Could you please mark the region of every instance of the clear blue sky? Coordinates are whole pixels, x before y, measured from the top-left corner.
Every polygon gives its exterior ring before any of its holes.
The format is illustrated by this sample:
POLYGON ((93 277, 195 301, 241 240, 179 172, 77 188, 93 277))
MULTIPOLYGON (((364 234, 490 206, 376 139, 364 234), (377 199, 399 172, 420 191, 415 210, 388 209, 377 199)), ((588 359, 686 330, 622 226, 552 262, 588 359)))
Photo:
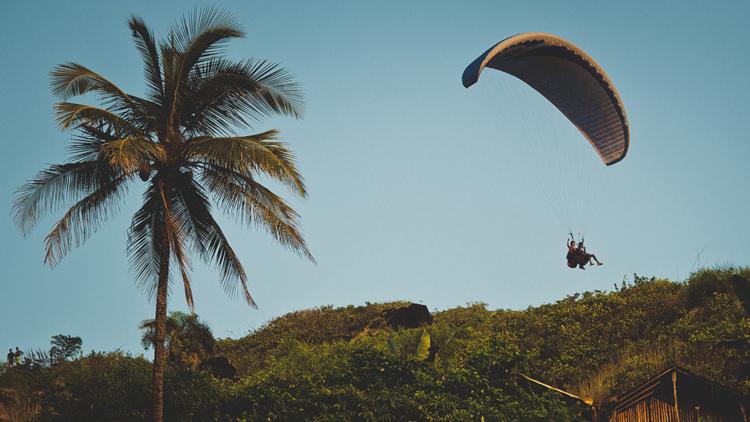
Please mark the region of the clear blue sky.
MULTIPOLYGON (((748 78, 750 34, 747 2, 472 2, 398 1, 366 2, 328 1, 302 2, 241 1, 220 3, 240 19, 248 37, 230 44, 231 56, 264 58, 281 62, 294 73, 306 91, 308 111, 303 121, 281 119, 264 122, 256 129, 279 128, 296 152, 310 190, 309 200, 294 203, 303 217, 304 231, 319 264, 314 266, 279 248, 266 233, 225 222, 226 231, 246 266, 259 310, 251 310, 238 298, 227 298, 210 269, 197 267, 193 277, 197 311, 219 337, 237 337, 285 312, 328 304, 343 305, 404 299, 442 309, 481 300, 494 308, 524 308, 585 290, 609 289, 629 273, 684 279, 695 266, 700 251, 700 265, 750 265, 750 195, 748 78), (468 91, 459 82, 464 67, 488 47, 507 36, 526 31, 551 32, 580 45, 606 69, 622 95, 632 125, 630 154, 621 164, 604 170, 580 135, 532 91, 514 79, 489 71, 468 91), (587 242, 606 264, 586 271, 567 270, 563 263, 565 230, 544 193, 565 175, 534 154, 535 148, 554 136, 600 190, 595 194, 568 195, 586 215, 587 242)), ((190 2, 86 2, 1 2, 3 48, 0 70, 0 211, 3 252, 0 258, 0 347, 48 348, 50 336, 61 333, 82 336, 85 349, 140 351, 137 323, 153 316, 153 304, 132 280, 125 253, 125 230, 141 196, 137 190, 121 213, 53 270, 43 265, 43 237, 54 221, 46 220, 27 239, 11 224, 10 209, 14 190, 46 164, 64 161, 68 134, 58 132, 54 123, 48 73, 54 65, 71 60, 89 66, 134 93, 143 91, 142 67, 125 22, 131 13, 140 15, 159 33, 191 7, 190 2)), ((169 309, 186 310, 184 296, 176 284, 169 309)))

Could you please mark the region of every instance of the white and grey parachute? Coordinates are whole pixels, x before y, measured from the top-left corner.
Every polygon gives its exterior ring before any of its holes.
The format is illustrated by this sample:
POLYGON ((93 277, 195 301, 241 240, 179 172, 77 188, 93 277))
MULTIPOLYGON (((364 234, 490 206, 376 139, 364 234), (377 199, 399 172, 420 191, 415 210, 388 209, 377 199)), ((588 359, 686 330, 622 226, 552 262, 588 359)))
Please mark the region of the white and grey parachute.
POLYGON ((537 91, 565 115, 579 130, 594 148, 605 164, 609 166, 622 160, 628 152, 629 142, 629 125, 624 106, 614 85, 600 66, 585 52, 571 43, 553 35, 542 33, 523 33, 505 39, 496 44, 476 59, 465 69, 462 79, 464 87, 468 88, 477 82, 482 71, 487 67, 503 71, 521 80, 537 91))

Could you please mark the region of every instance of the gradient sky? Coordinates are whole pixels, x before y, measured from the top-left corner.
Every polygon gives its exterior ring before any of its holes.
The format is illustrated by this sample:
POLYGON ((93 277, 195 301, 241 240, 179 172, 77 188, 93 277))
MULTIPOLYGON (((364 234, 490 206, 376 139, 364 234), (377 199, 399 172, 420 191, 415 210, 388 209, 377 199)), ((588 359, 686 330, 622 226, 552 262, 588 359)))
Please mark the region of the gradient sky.
MULTIPOLYGON (((230 56, 265 58, 282 63, 295 74, 306 92, 307 112, 303 120, 275 119, 258 124, 256 131, 279 128, 296 153, 311 194, 308 200, 293 202, 302 216, 304 231, 319 265, 313 265, 278 247, 266 233, 220 219, 246 267, 259 311, 224 294, 212 269, 196 266, 193 289, 197 311, 219 337, 238 337, 285 312, 329 304, 340 305, 408 299, 438 310, 480 301, 494 308, 521 309, 587 290, 605 290, 631 273, 682 280, 700 265, 750 265, 750 198, 746 189, 750 174, 748 46, 748 2, 471 2, 401 1, 360 2, 350 1, 229 1, 219 3, 238 17, 248 36, 229 45, 230 56), (577 44, 603 65, 621 93, 631 124, 631 148, 625 161, 606 170, 577 131, 535 92, 510 76, 489 70, 472 89, 463 89, 459 79, 465 66, 494 43, 510 35, 530 31, 552 32, 577 44), (587 244, 607 264, 584 271, 568 270, 563 263, 567 223, 586 228, 587 244), (564 222, 549 191, 567 194, 572 221, 564 222), (593 187, 570 192, 566 174, 581 174, 593 187), (545 146, 565 147, 562 156, 545 146)), ((55 220, 47 219, 25 239, 13 225, 10 210, 14 190, 48 163, 63 162, 69 134, 56 130, 47 74, 54 65, 73 60, 94 69, 130 92, 143 93, 142 65, 125 23, 131 14, 139 14, 159 34, 197 2, 106 2, 85 0, 76 3, 0 1, 2 56, 0 68, 0 211, 3 250, 0 260, 0 347, 49 348, 49 338, 59 333, 82 336, 85 350, 123 350, 140 353, 138 322, 153 317, 153 304, 133 281, 125 253, 125 231, 141 197, 139 186, 118 215, 53 270, 43 265, 43 238, 55 220)), ((187 310, 182 290, 175 284, 169 309, 187 310)))

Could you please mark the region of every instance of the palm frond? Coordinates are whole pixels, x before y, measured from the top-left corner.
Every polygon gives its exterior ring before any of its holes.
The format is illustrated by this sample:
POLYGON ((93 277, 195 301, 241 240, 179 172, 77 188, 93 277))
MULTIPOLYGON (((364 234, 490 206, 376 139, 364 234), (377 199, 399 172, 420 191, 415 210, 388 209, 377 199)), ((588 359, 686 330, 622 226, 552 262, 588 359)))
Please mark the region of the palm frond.
POLYGON ((254 223, 266 229, 280 244, 305 257, 314 263, 315 261, 299 229, 299 215, 282 199, 261 184, 251 178, 222 167, 207 165, 202 167, 201 173, 207 188, 216 198, 230 216, 238 217, 246 224, 254 223))
POLYGON ((221 275, 221 281, 227 294, 233 295, 236 291, 236 284, 231 282, 234 280, 240 285, 245 300, 252 308, 258 308, 249 291, 247 283, 248 281, 245 271, 237 255, 229 243, 217 222, 209 214, 206 223, 210 229, 208 239, 208 248, 212 255, 213 262, 220 267, 221 275))
POLYGON ((120 137, 131 135, 145 136, 144 132, 139 128, 117 114, 104 109, 88 105, 65 102, 56 103, 54 110, 56 119, 59 127, 64 130, 76 125, 85 125, 89 127, 101 127, 105 125, 109 126, 119 138, 120 137))
POLYGON ((231 29, 236 35, 233 37, 240 37, 244 35, 239 27, 239 21, 230 13, 227 10, 220 7, 211 5, 206 7, 197 7, 186 14, 174 25, 170 29, 170 42, 174 44, 175 48, 184 53, 189 51, 191 47, 197 47, 196 41, 203 35, 215 29, 231 29))
POLYGON ((250 127, 250 122, 275 115, 285 115, 300 118, 304 109, 304 98, 301 90, 290 73, 278 65, 263 60, 251 59, 245 61, 235 62, 225 59, 215 59, 195 68, 191 76, 189 92, 184 102, 185 126, 190 130, 207 133, 226 134, 232 126, 238 125, 250 127))
POLYGON ((208 230, 205 226, 205 215, 210 215, 211 211, 210 203, 203 187, 195 181, 190 173, 181 173, 173 178, 174 196, 172 206, 172 210, 176 217, 193 251, 204 257, 207 252, 206 241, 208 230))
POLYGON ((105 159, 111 167, 119 169, 124 172, 132 172, 149 166, 151 162, 161 162, 165 161, 166 153, 163 146, 148 139, 137 136, 133 136, 101 143, 100 149, 105 159))
POLYGON ((113 175, 96 161, 81 162, 53 165, 37 174, 34 178, 22 186, 17 190, 12 209, 15 223, 24 235, 28 233, 44 215, 54 211, 71 201, 76 201, 81 197, 99 188, 102 184, 112 179, 113 175))
POLYGON ((247 285, 247 277, 243 267, 236 254, 229 244, 218 224, 212 216, 210 204, 204 188, 191 177, 182 174, 179 182, 172 184, 175 186, 176 200, 172 210, 184 231, 186 238, 191 238, 193 247, 207 263, 218 266, 221 271, 221 282, 228 294, 234 294, 237 281, 242 289, 245 300, 252 306, 256 306, 249 292, 247 285))
POLYGON ((215 26, 207 28, 193 39, 182 53, 182 59, 180 65, 180 79, 185 79, 190 72, 197 66, 216 57, 222 52, 222 48, 227 40, 234 38, 238 38, 243 36, 242 31, 232 26, 215 26))
POLYGON ((278 64, 264 60, 250 59, 236 65, 233 69, 229 68, 224 72, 233 73, 248 81, 255 81, 256 87, 250 92, 253 103, 261 110, 268 115, 273 113, 289 115, 297 118, 301 117, 304 110, 304 99, 301 89, 290 72, 278 64))
POLYGON ((105 221, 117 210, 125 190, 126 184, 132 176, 127 174, 118 177, 102 186, 73 205, 57 223, 45 238, 46 250, 44 262, 51 266, 55 266, 70 250, 72 246, 79 246, 95 231, 101 223, 105 221))
POLYGON ((161 237, 159 233, 166 231, 171 253, 180 269, 187 304, 194 313, 194 304, 189 273, 191 265, 189 257, 185 249, 186 243, 193 238, 191 225, 185 219, 184 203, 179 190, 174 188, 174 180, 164 181, 172 178, 168 175, 158 173, 144 194, 144 205, 134 215, 128 234, 128 252, 135 275, 141 285, 147 287, 148 293, 153 293, 160 263, 161 237))
POLYGON ((59 96, 64 100, 77 96, 89 93, 94 93, 99 95, 107 102, 121 102, 132 106, 136 105, 131 97, 114 84, 102 76, 80 64, 74 63, 65 63, 55 67, 50 74, 51 80, 52 91, 54 95, 59 96))
POLYGON ((113 83, 97 73, 79 64, 73 63, 65 63, 54 68, 50 74, 53 94, 59 96, 65 101, 72 97, 92 93, 99 96, 108 110, 114 112, 127 119, 135 126, 147 127, 152 124, 153 116, 149 113, 160 108, 146 99, 127 94, 113 83))
POLYGON ((163 207, 159 192, 152 181, 143 194, 143 205, 137 210, 132 219, 127 238, 127 250, 132 270, 137 281, 151 296, 154 292, 156 287, 156 278, 160 266, 161 236, 156 235, 163 230, 163 207))
POLYGON ((100 158, 101 150, 101 145, 105 142, 114 140, 120 138, 113 131, 111 127, 101 126, 94 127, 84 123, 78 126, 76 132, 68 146, 71 161, 76 162, 91 161, 95 161, 100 158))
POLYGON ((284 143, 275 141, 279 132, 271 130, 259 134, 239 137, 203 137, 191 139, 185 149, 185 155, 189 159, 205 162, 230 169, 242 174, 262 173, 289 186, 292 191, 302 197, 306 197, 306 189, 301 175, 297 169, 294 156, 284 143))
POLYGON ((143 59, 145 75, 149 90, 149 97, 159 103, 163 103, 164 89, 159 61, 159 57, 154 36, 145 23, 140 17, 131 16, 128 24, 132 32, 132 35, 137 48, 143 59))
POLYGON ((191 265, 188 257, 184 250, 185 238, 184 226, 172 208, 175 201, 175 192, 171 189, 167 188, 164 183, 160 183, 161 187, 160 192, 160 196, 162 203, 163 214, 162 215, 164 227, 170 244, 170 250, 176 261, 180 270, 187 304, 194 314, 194 303, 192 294, 191 285, 188 273, 191 265))
POLYGON ((173 249, 176 260, 178 264, 183 282, 183 287, 187 304, 192 314, 195 314, 195 309, 194 300, 191 287, 191 282, 189 277, 190 265, 189 257, 184 250, 182 242, 176 239, 173 243, 173 249))
POLYGON ((164 118, 160 123, 162 127, 166 127, 168 123, 166 116, 173 114, 171 108, 172 101, 169 99, 174 97, 173 96, 176 87, 177 75, 176 73, 179 68, 180 52, 174 47, 174 42, 162 42, 159 48, 162 66, 163 80, 165 96, 164 103, 165 110, 166 110, 164 118))
POLYGON ((169 124, 174 124, 179 114, 178 106, 181 100, 181 94, 187 84, 188 75, 194 67, 221 54, 223 47, 228 39, 242 37, 243 33, 238 27, 235 19, 225 11, 216 7, 207 7, 201 9, 197 8, 191 13, 185 15, 180 23, 172 28, 170 32, 170 48, 178 53, 173 55, 174 63, 170 74, 171 78, 166 94, 169 107, 169 124))

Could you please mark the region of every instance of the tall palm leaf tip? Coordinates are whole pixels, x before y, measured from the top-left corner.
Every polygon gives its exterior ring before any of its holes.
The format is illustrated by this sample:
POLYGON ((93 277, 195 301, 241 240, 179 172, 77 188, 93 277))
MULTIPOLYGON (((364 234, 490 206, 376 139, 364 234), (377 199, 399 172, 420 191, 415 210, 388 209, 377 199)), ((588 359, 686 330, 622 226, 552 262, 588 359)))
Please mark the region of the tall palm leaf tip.
POLYGON ((144 69, 147 82, 150 90, 149 97, 159 103, 163 100, 164 89, 158 52, 154 38, 152 33, 141 18, 136 16, 130 16, 129 24, 135 44, 141 55, 144 62, 144 69))
POLYGON ((171 26, 169 31, 170 37, 170 41, 179 51, 186 52, 194 41, 203 34, 217 29, 226 30, 234 35, 229 37, 236 38, 244 36, 238 20, 229 12, 225 9, 215 5, 211 5, 207 7, 196 7, 181 18, 179 22, 171 26))
MULTIPOLYGON (((195 114, 181 108, 186 92, 186 88, 190 85, 189 76, 194 70, 221 53, 224 42, 230 38, 241 36, 242 33, 231 28, 210 28, 189 40, 189 44, 183 49, 174 52, 174 46, 169 50, 163 49, 165 57, 170 59, 165 61, 165 74, 169 73, 168 82, 166 86, 168 113, 168 126, 177 126, 180 114, 195 116, 195 114)), ((184 37, 190 36, 189 30, 184 37)), ((178 124, 184 126, 184 121, 178 124)))

